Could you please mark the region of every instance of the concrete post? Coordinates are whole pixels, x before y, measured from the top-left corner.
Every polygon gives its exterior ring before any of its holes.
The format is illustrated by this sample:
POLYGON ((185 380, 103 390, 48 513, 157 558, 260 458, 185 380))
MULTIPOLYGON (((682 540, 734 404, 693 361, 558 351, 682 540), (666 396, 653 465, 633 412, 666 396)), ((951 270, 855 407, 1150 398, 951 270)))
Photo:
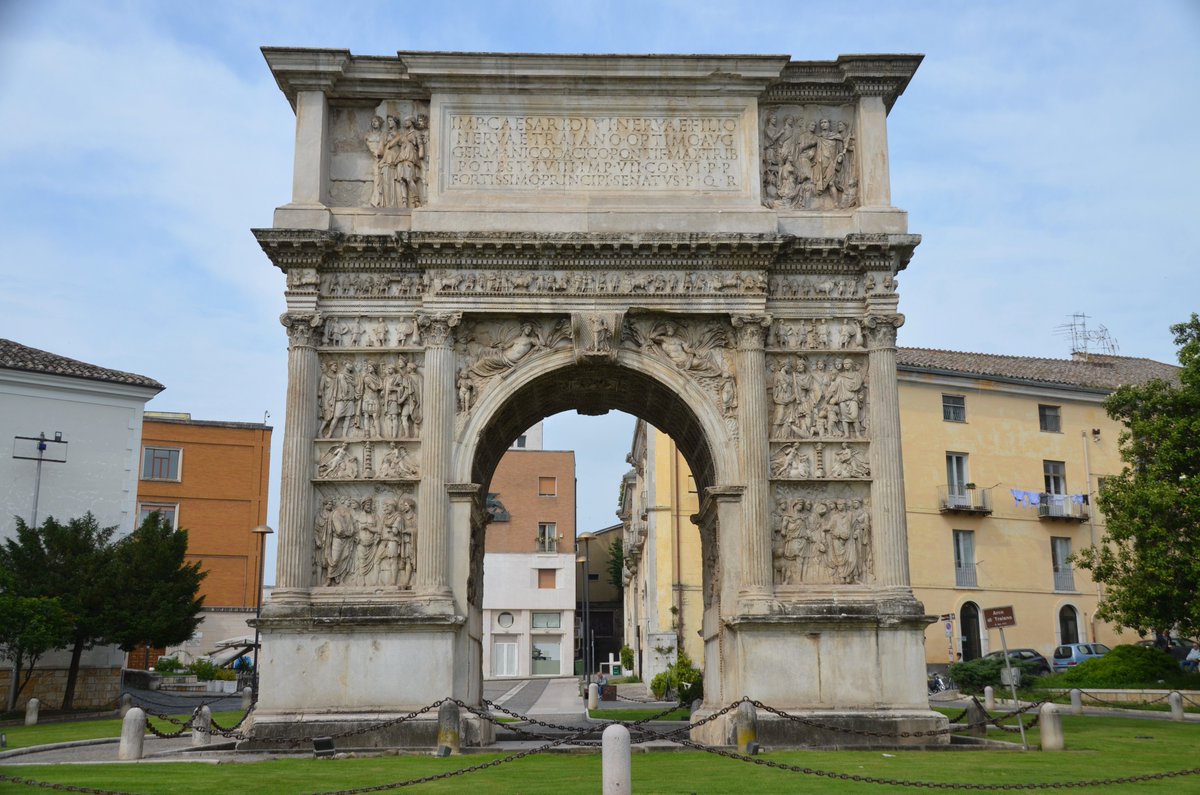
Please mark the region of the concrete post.
POLYGON ((133 705, 132 702, 132 696, 128 692, 121 695, 119 703, 119 713, 121 718, 124 718, 133 705))
POLYGON ((1071 710, 1071 715, 1082 715, 1082 691, 1076 688, 1070 690, 1071 710))
POLYGON ((1065 747, 1061 718, 1057 705, 1050 703, 1044 703, 1040 709, 1040 719, 1039 723, 1041 750, 1046 751, 1062 751, 1065 747))
POLYGON ((1185 715, 1184 706, 1181 693, 1174 691, 1169 694, 1168 698, 1171 714, 1171 719, 1175 721, 1185 721, 1185 715))
POLYGON ((587 708, 590 710, 598 709, 599 703, 599 688, 598 684, 593 682, 588 684, 587 708))
POLYGON ((203 746, 211 744, 212 738, 211 732, 212 722, 211 710, 207 705, 203 705, 196 710, 193 719, 193 727, 191 735, 191 746, 203 746))
POLYGON ((991 685, 985 686, 984 690, 985 702, 984 700, 985 707, 988 712, 994 711, 996 707, 994 689, 991 685))
POLYGON ((750 702, 744 701, 737 707, 735 719, 737 748, 739 753, 746 754, 751 752, 750 746, 757 743, 757 714, 756 707, 750 702))
POLYGON ((31 726, 37 725, 39 717, 40 701, 36 698, 30 698, 27 703, 25 717, 25 726, 31 726))
POLYGON ((142 759, 143 749, 146 726, 146 713, 138 707, 132 707, 122 721, 122 727, 118 750, 118 761, 130 761, 142 759))
POLYGON ((248 686, 243 688, 241 700, 241 707, 243 711, 249 710, 253 703, 253 689, 248 686))
POLYGON ((629 729, 619 724, 611 724, 604 731, 602 735, 602 795, 626 795, 632 792, 631 771, 631 745, 629 729))
POLYGON ((446 748, 448 754, 459 755, 461 751, 461 735, 460 710, 458 704, 447 700, 441 704, 438 711, 438 731, 437 742, 439 755, 443 755, 441 750, 446 748))

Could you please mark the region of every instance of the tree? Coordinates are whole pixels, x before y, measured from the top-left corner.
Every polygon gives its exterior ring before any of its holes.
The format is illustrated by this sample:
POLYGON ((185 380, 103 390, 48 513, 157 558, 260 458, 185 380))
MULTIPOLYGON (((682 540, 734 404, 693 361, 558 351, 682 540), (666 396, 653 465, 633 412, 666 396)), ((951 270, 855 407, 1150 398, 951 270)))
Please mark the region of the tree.
POLYGON ((36 597, 30 598, 0 593, 0 655, 9 659, 14 664, 7 701, 7 710, 15 709, 20 694, 32 677, 37 662, 47 651, 65 647, 69 641, 72 624, 71 616, 62 608, 57 599, 36 597))
POLYGON ((115 527, 101 528, 92 513, 62 524, 50 516, 39 528, 30 527, 18 517, 16 538, 6 540, 0 551, 0 568, 7 595, 29 598, 56 599, 72 621, 66 640, 59 648, 71 648, 71 658, 62 704, 64 711, 72 708, 82 652, 98 643, 114 643, 126 649, 147 641, 162 645, 180 642, 194 634, 203 600, 196 596, 203 575, 198 565, 184 563, 187 540, 186 531, 174 531, 155 512, 132 535, 113 543, 115 527))
POLYGON ((622 537, 615 537, 609 547, 609 557, 607 564, 608 581, 617 589, 624 589, 624 566, 625 562, 622 537))
POLYGON ((1073 559, 1106 587, 1096 615, 1123 627, 1139 630, 1175 627, 1188 636, 1200 631, 1200 445, 1200 317, 1193 312, 1190 321, 1172 326, 1181 367, 1178 384, 1157 379, 1141 385, 1121 386, 1104 404, 1110 416, 1127 424, 1120 441, 1125 468, 1119 475, 1105 479, 1098 501, 1108 521, 1102 545, 1079 551, 1073 559))

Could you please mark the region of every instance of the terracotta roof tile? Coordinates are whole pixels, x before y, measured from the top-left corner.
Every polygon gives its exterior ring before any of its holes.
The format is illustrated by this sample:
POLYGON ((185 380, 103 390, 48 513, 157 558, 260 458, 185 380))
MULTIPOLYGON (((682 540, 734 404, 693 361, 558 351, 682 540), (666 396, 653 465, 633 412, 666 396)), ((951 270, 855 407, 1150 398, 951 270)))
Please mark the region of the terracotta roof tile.
POLYGON ((7 369, 72 377, 151 388, 161 390, 165 388, 161 383, 146 376, 105 368, 19 344, 13 341, 0 338, 0 369, 7 369))
POLYGON ((1156 379, 1178 382, 1179 367, 1144 358, 1092 354, 1074 359, 1058 359, 988 354, 904 347, 898 349, 897 365, 900 370, 933 370, 989 378, 1018 380, 1110 391, 1122 385, 1143 383, 1156 379))

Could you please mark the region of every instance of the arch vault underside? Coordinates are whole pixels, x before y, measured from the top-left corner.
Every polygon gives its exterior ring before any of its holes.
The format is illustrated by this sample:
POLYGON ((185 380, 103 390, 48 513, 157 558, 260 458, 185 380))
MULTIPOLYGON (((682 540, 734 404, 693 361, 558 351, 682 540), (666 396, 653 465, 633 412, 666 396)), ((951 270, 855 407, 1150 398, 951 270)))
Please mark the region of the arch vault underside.
MULTIPOLYGON (((434 731, 430 721, 390 722, 390 718, 449 695, 480 704, 482 493, 503 451, 529 424, 560 411, 627 411, 670 433, 693 469, 702 499, 698 521, 705 548, 705 714, 745 695, 832 724, 897 732, 940 724, 925 702, 922 608, 909 589, 895 374, 896 280, 917 243, 887 199, 884 119, 916 63, 883 56, 816 66, 762 59, 714 59, 722 69, 702 70, 699 57, 652 64, 693 103, 662 105, 649 83, 620 68, 621 57, 559 58, 570 87, 558 86, 539 57, 400 54, 405 79, 340 51, 267 51, 268 60, 297 112, 296 195, 256 237, 287 279, 289 370, 276 587, 263 612, 262 691, 252 733, 261 740, 378 723, 378 744, 426 742, 434 731), (468 66, 489 59, 510 59, 490 77, 468 66), (613 179, 613 169, 641 174, 631 181, 613 179)), ((825 741, 786 721, 768 722, 780 742, 825 741)), ((695 729, 696 737, 725 744, 733 728, 725 717, 695 729)), ((466 741, 488 743, 488 725, 468 721, 466 741)))

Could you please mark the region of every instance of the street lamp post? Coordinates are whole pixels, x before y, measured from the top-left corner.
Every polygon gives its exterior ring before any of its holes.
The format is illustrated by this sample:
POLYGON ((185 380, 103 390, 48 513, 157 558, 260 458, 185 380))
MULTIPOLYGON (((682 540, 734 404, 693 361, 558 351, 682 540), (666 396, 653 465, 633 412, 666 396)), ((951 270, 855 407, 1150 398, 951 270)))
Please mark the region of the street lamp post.
POLYGON ((265 546, 266 536, 273 533, 272 528, 266 525, 261 525, 254 528, 251 532, 259 536, 259 554, 258 579, 256 593, 256 605, 254 649, 254 664, 252 678, 252 701, 256 704, 258 696, 260 654, 260 631, 259 624, 261 616, 262 595, 264 586, 265 566, 265 546))
POLYGON ((589 565, 590 541, 594 537, 594 533, 584 532, 577 535, 577 541, 582 541, 584 545, 584 554, 582 558, 577 556, 577 561, 583 563, 584 582, 583 587, 583 638, 582 646, 585 681, 589 681, 593 671, 591 647, 590 606, 590 586, 589 565))

